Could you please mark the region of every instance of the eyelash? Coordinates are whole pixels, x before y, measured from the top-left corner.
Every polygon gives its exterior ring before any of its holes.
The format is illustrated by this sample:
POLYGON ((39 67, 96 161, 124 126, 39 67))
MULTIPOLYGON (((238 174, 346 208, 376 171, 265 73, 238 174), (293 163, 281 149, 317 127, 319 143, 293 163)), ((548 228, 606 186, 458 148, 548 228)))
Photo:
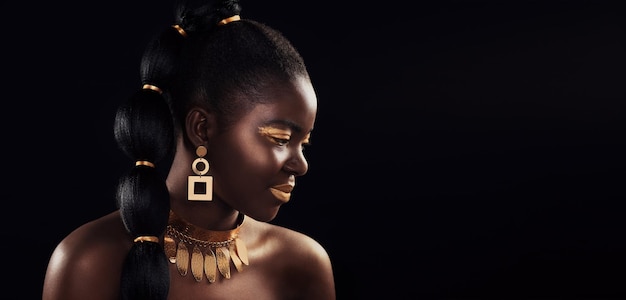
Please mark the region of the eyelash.
MULTIPOLYGON (((286 139, 275 137, 270 136, 270 137, 275 144, 279 146, 286 146, 290 141, 290 139, 286 139)), ((310 142, 303 142, 302 144, 303 148, 310 145, 310 142)))
POLYGON ((280 138, 274 137, 270 137, 274 143, 280 146, 285 146, 291 140, 287 139, 280 138))

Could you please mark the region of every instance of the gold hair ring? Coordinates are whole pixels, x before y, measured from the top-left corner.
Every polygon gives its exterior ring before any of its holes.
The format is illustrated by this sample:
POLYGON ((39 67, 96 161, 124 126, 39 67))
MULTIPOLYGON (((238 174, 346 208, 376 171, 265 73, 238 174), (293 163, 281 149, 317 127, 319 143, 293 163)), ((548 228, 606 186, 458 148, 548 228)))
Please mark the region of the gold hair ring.
POLYGON ((172 25, 172 27, 176 29, 179 33, 181 36, 186 37, 187 37, 187 33, 185 31, 180 25, 176 24, 177 25, 172 25))
POLYGON ((217 24, 220 25, 224 25, 234 21, 238 21, 241 20, 240 15, 235 15, 228 18, 223 19, 217 24))
POLYGON ((152 242, 157 243, 159 242, 159 238, 155 236, 140 236, 136 238, 135 237, 134 242, 152 242))
POLYGON ((135 166, 139 166, 141 165, 150 167, 154 168, 155 166, 152 162, 144 160, 140 160, 142 161, 136 161, 135 166))
POLYGON ((162 94, 162 90, 156 86, 149 84, 144 84, 142 88, 145 89, 147 89, 155 91, 159 93, 160 94, 162 94))

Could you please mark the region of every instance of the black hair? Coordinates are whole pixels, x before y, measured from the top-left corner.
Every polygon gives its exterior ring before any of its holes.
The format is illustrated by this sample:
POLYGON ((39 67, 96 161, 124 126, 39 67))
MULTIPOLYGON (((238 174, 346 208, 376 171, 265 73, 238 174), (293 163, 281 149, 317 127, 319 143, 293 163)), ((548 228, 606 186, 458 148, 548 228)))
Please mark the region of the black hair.
MULTIPOLYGON (((138 89, 126 102, 120 105, 115 117, 114 134, 120 149, 133 160, 141 162, 120 178, 116 194, 117 202, 125 228, 133 239, 142 236, 162 237, 167 225, 170 207, 169 194, 163 176, 151 164, 157 165, 174 152, 176 135, 183 132, 185 117, 190 108, 198 106, 216 112, 219 117, 218 122, 225 126, 236 120, 238 115, 246 111, 263 98, 256 96, 263 86, 289 81, 299 76, 309 78, 305 65, 299 53, 281 33, 259 22, 243 18, 220 26, 219 21, 241 14, 240 1, 228 0, 214 1, 183 0, 176 3, 174 24, 180 27, 169 26, 148 44, 141 59, 140 70, 141 83, 149 88, 138 89), (236 94, 245 97, 232 97, 236 94)), ((120 285, 120 299, 166 299, 169 291, 169 271, 167 259, 161 244, 148 241, 134 242, 124 262, 120 285)))

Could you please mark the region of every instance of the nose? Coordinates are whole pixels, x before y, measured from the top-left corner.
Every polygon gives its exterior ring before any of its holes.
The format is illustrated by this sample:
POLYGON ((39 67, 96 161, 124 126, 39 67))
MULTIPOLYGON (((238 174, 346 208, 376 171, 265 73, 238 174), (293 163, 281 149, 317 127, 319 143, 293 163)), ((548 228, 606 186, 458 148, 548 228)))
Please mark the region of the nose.
POLYGON ((302 146, 298 146, 293 148, 289 157, 284 166, 284 169, 288 172, 296 176, 301 176, 306 174, 308 170, 308 163, 306 159, 302 150, 302 146))

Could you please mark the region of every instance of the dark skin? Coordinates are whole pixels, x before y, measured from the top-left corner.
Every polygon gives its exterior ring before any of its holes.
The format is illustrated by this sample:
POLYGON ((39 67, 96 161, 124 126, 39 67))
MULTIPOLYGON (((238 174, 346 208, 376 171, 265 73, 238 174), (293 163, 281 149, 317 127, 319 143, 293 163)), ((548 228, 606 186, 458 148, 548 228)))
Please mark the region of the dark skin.
MULTIPOLYGON (((247 245, 250 264, 240 272, 231 266, 231 279, 219 277, 215 283, 196 282, 190 274, 184 277, 179 274, 174 264, 170 264, 170 286, 168 299, 317 299, 335 299, 335 289, 331 263, 327 253, 318 242, 305 235, 286 228, 267 223, 275 217, 281 205, 288 201, 283 194, 273 192, 271 187, 281 184, 295 184, 296 177, 304 175, 309 168, 303 153, 303 148, 313 127, 317 110, 317 99, 310 80, 301 78, 288 84, 272 85, 265 90, 266 104, 260 104, 242 115, 234 125, 225 130, 219 128, 216 115, 205 109, 195 108, 188 112, 185 127, 187 140, 179 137, 175 156, 167 179, 172 211, 196 226, 213 230, 227 230, 235 227, 238 212, 247 215, 239 236, 247 245), (194 175, 190 167, 195 157, 195 147, 205 145, 209 151, 205 157, 210 162, 209 173, 214 179, 213 201, 187 201, 187 176, 194 175)), ((119 212, 115 211, 76 229, 59 244, 52 255, 45 278, 43 300, 70 299, 110 300, 119 298, 119 283, 122 263, 132 243, 132 238, 124 228, 119 212)))

